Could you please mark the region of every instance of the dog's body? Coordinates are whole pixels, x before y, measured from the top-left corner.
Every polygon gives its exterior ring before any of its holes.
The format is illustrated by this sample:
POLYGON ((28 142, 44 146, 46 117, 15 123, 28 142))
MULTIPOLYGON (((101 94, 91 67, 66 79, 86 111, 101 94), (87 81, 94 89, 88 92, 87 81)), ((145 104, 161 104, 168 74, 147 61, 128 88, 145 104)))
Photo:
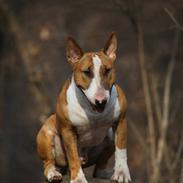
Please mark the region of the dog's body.
POLYGON ((119 103, 117 97, 117 93, 116 88, 117 87, 113 86, 111 92, 111 96, 103 112, 101 113, 95 112, 90 105, 81 90, 77 88, 77 87, 73 78, 67 92, 68 109, 69 119, 74 127, 75 125, 78 136, 78 143, 80 147, 94 146, 100 144, 103 140, 106 135, 108 130, 112 127, 113 123, 119 118, 120 112, 120 108, 119 103))
POLYGON ((73 73, 72 78, 67 81, 59 95, 57 102, 56 113, 47 120, 41 129, 37 137, 38 152, 44 163, 44 174, 50 182, 55 181, 60 181, 62 176, 55 166, 66 167, 68 164, 71 175, 71 183, 87 183, 87 181, 82 170, 81 166, 89 166, 93 164, 96 164, 94 175, 103 178, 109 176, 104 170, 108 160, 115 150, 115 163, 114 172, 112 179, 117 182, 123 182, 127 183, 130 179, 130 176, 126 160, 127 159, 126 150, 126 124, 125 115, 127 106, 126 99, 124 94, 118 85, 114 84, 115 78, 115 74, 113 65, 115 58, 115 54, 117 43, 115 34, 112 34, 103 51, 99 52, 92 52, 83 54, 79 47, 73 39, 69 39, 67 50, 67 57, 73 68, 73 73))

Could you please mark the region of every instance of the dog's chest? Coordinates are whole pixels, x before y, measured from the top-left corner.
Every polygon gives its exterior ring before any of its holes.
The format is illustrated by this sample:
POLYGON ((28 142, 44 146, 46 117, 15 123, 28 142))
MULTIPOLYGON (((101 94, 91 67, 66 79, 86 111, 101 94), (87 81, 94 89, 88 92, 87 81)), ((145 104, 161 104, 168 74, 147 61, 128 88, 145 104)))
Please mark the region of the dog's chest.
POLYGON ((106 135, 108 130, 112 125, 118 118, 120 114, 120 109, 115 88, 114 89, 111 94, 110 100, 109 101, 105 108, 104 112, 100 113, 93 111, 90 105, 85 97, 75 86, 74 87, 72 82, 67 91, 67 101, 68 105, 67 106, 69 118, 72 124, 76 129, 78 137, 78 141, 79 145, 83 147, 87 146, 96 145, 102 142, 106 135))

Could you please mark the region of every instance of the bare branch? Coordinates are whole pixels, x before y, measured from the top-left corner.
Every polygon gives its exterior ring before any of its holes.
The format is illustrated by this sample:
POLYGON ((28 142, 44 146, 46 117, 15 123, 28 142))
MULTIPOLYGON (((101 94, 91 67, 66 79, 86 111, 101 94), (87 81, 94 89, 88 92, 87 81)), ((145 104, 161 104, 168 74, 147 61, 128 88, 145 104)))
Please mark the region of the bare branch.
POLYGON ((134 123, 129 120, 127 121, 130 123, 128 123, 130 127, 134 133, 135 137, 136 136, 142 147, 143 148, 145 148, 145 141, 140 132, 134 123))
POLYGON ((177 20, 174 16, 172 12, 169 10, 167 9, 169 8, 164 8, 165 11, 169 16, 175 25, 176 27, 177 28, 182 31, 183 31, 183 27, 177 20))
MULTIPOLYGON (((165 154, 165 149, 167 144, 166 141, 167 131, 170 120, 170 116, 169 112, 170 108, 170 94, 172 78, 175 61, 175 57, 176 55, 179 37, 179 32, 183 30, 183 27, 178 22, 173 15, 168 9, 165 9, 166 12, 170 17, 175 24, 177 28, 175 33, 173 46, 170 60, 167 71, 164 88, 163 101, 162 112, 160 106, 161 106, 160 101, 158 94, 157 87, 157 83, 154 81, 152 81, 152 92, 154 100, 155 106, 155 112, 157 116, 160 131, 160 135, 157 146, 156 145, 155 122, 153 114, 153 106, 152 108, 153 103, 150 90, 150 83, 145 61, 145 54, 144 45, 143 30, 140 12, 137 6, 136 0, 129 1, 134 3, 132 8, 134 13, 130 12, 130 8, 125 5, 123 0, 122 2, 118 0, 118 4, 121 8, 120 9, 122 13, 127 15, 132 24, 135 25, 135 29, 137 34, 138 50, 142 83, 144 93, 146 109, 147 116, 148 130, 149 149, 147 149, 150 156, 150 161, 149 163, 152 169, 151 171, 150 180, 151 183, 158 183, 161 179, 160 175, 161 165, 163 158, 163 154, 165 154)), ((175 159, 179 159, 179 155, 182 150, 181 143, 175 159)), ((170 165, 171 161, 168 155, 168 164, 170 165)), ((171 181, 174 182, 173 178, 171 181)))
POLYGON ((152 89, 152 93, 154 101, 155 107, 154 106, 156 114, 158 120, 158 124, 161 129, 162 112, 160 106, 161 106, 160 104, 160 100, 159 95, 157 89, 157 80, 152 77, 151 79, 152 81, 152 86, 151 84, 152 89))
POLYGON ((180 181, 178 182, 183 183, 183 159, 181 162, 181 170, 180 181))
POLYGON ((150 95, 150 89, 148 79, 147 71, 145 65, 145 56, 144 47, 143 32, 142 27, 140 22, 138 22, 138 45, 139 59, 140 65, 141 75, 143 86, 145 100, 147 116, 148 120, 148 129, 149 137, 150 151, 150 155, 151 163, 154 168, 155 164, 155 160, 156 162, 155 155, 156 150, 155 143, 155 136, 154 121, 152 107, 152 101, 150 95))
POLYGON ((182 96, 182 93, 178 93, 177 95, 176 93, 176 103, 171 113, 170 119, 170 123, 173 123, 173 120, 174 122, 179 108, 181 104, 183 94, 182 96))
POLYGON ((130 6, 132 7, 126 6, 126 5, 124 1, 118 1, 120 0, 114 2, 120 7, 121 13, 126 15, 127 16, 134 27, 135 32, 137 33, 138 51, 140 66, 141 76, 142 80, 142 84, 144 93, 146 109, 147 114, 148 130, 149 135, 148 139, 150 150, 150 159, 151 163, 150 163, 154 168, 155 164, 155 151, 156 153, 155 146, 155 138, 154 123, 152 107, 152 103, 150 95, 150 89, 148 79, 147 71, 145 65, 145 54, 144 47, 143 30, 141 22, 141 18, 139 14, 139 12, 137 8, 137 2, 134 0, 129 2, 131 3, 130 6))
POLYGON ((165 161, 166 165, 169 170, 171 169, 171 160, 170 155, 169 148, 166 142, 165 147, 165 152, 164 150, 165 157, 165 161))
POLYGON ((173 169, 177 166, 178 162, 180 159, 181 154, 183 149, 183 131, 182 133, 179 146, 175 157, 175 160, 173 161, 172 168, 173 169))
POLYGON ((44 86, 44 84, 41 77, 40 76, 40 72, 37 71, 33 66, 31 60, 31 56, 29 50, 29 43, 25 38, 23 35, 21 27, 12 12, 9 8, 6 3, 2 2, 0 8, 0 18, 4 18, 2 19, 5 20, 5 25, 4 25, 8 32, 9 32, 13 35, 15 43, 16 43, 16 48, 20 56, 29 81, 31 85, 30 86, 31 90, 40 106, 42 106, 43 112, 45 114, 51 113, 50 112, 50 99, 46 93, 46 92, 43 86, 44 86))
POLYGON ((162 123, 160 132, 160 136, 158 142, 157 148, 156 165, 155 171, 153 175, 153 182, 158 182, 159 178, 160 164, 161 166, 162 159, 164 152, 166 141, 167 130, 169 122, 169 112, 170 104, 169 106, 170 94, 170 90, 172 78, 173 71, 175 62, 175 58, 177 50, 178 43, 179 37, 179 32, 181 32, 177 29, 176 28, 175 34, 173 46, 171 57, 167 72, 165 83, 164 91, 163 106, 163 110, 162 123))
POLYGON ((179 162, 181 154, 183 150, 183 133, 182 131, 180 142, 179 140, 179 145, 177 151, 175 152, 171 151, 171 150, 167 144, 166 142, 165 147, 165 160, 166 160, 165 162, 167 167, 170 171, 174 171, 174 170, 177 166, 179 162), (172 153, 172 157, 175 157, 173 161, 171 160, 170 156, 172 153))

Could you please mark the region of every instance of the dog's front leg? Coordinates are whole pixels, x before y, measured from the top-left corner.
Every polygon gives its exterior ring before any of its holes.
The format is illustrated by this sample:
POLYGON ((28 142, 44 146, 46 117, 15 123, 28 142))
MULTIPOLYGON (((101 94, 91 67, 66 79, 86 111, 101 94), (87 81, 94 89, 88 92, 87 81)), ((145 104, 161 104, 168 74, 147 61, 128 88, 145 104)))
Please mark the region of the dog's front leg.
POLYGON ((112 177, 112 181, 119 183, 121 183, 123 182, 127 183, 132 180, 131 179, 128 166, 127 163, 127 155, 126 146, 127 136, 126 132, 127 130, 127 126, 126 119, 123 117, 121 117, 117 125, 117 127, 115 131, 115 160, 114 173, 112 177))
POLYGON ((61 130, 61 134, 64 142, 64 145, 68 161, 71 177, 71 183, 87 183, 87 181, 83 172, 80 161, 78 153, 77 144, 77 139, 76 135, 72 129, 71 127, 67 126, 62 126, 61 130))

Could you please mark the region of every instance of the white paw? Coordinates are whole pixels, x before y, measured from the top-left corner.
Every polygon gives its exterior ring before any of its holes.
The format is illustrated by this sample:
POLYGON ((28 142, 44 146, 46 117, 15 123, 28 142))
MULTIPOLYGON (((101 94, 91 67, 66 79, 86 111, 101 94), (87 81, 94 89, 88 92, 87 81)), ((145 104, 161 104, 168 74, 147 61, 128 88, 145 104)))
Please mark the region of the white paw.
POLYGON ((80 169, 75 179, 71 180, 71 182, 69 183, 88 183, 83 172, 81 168, 80 169))
POLYGON ((116 148, 115 155, 115 162, 114 173, 111 179, 112 179, 113 182, 120 183, 129 183, 127 182, 131 181, 131 179, 129 169, 127 163, 127 156, 126 149, 119 150, 121 149, 116 148))
POLYGON ((129 169, 127 168, 128 169, 123 169, 118 171, 117 169, 112 176, 112 178, 111 178, 113 182, 122 183, 129 183, 127 182, 131 181, 130 172, 129 174, 129 169))
POLYGON ((62 176, 60 172, 59 174, 59 172, 54 169, 56 168, 52 168, 48 171, 47 178, 49 182, 60 182, 62 180, 62 176))

